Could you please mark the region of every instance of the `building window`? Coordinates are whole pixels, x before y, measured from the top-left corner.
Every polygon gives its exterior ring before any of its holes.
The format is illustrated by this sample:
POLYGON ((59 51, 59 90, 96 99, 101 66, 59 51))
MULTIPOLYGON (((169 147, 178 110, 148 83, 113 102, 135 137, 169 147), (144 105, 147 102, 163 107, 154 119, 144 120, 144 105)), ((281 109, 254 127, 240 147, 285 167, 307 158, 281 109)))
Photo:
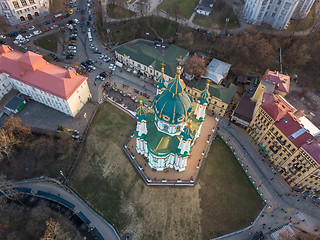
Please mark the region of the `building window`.
POLYGON ((27 4, 26 0, 20 0, 21 3, 23 7, 26 6, 27 6, 27 4))
POLYGON ((19 8, 20 8, 20 7, 17 1, 13 1, 13 3, 12 1, 13 5, 16 9, 19 8))
POLYGON ((29 0, 30 5, 31 4, 35 4, 34 0, 29 0))

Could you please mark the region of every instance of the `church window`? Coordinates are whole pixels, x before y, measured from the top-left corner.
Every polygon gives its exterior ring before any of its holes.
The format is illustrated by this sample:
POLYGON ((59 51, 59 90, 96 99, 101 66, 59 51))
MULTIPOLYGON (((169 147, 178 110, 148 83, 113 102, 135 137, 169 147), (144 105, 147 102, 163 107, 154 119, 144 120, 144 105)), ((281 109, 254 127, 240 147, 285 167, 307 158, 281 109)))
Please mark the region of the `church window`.
POLYGON ((181 130, 181 126, 177 126, 176 130, 179 131, 181 130))
POLYGON ((35 3, 34 0, 29 0, 30 5, 31 4, 34 4, 35 3))
POLYGON ((163 118, 165 121, 169 121, 170 119, 168 116, 164 115, 163 114, 163 118))
POLYGON ((164 125, 163 129, 166 131, 168 131, 169 128, 168 125, 164 125))
POLYGON ((20 0, 20 1, 22 5, 23 6, 27 6, 27 4, 26 0, 20 0))
POLYGON ((13 1, 12 4, 13 4, 15 8, 19 8, 20 7, 18 2, 17 1, 13 1))
POLYGON ((184 117, 181 117, 177 119, 178 122, 182 122, 184 119, 184 117))
POLYGON ((8 9, 8 8, 5 2, 0 3, 2 4, 2 8, 4 9, 8 9))

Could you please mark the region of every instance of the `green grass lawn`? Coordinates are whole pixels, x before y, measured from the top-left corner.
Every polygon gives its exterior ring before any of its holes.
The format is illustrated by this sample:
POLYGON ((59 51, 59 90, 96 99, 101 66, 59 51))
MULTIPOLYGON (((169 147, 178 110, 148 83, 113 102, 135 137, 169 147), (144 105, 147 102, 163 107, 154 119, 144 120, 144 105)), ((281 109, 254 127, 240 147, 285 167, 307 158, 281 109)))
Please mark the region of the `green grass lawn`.
POLYGON ((132 11, 117 5, 109 4, 107 6, 107 15, 111 18, 116 19, 127 18, 132 17, 136 15, 136 13, 132 11))
POLYGON ((287 30, 292 31, 303 31, 308 29, 312 27, 314 23, 315 17, 315 3, 310 10, 310 11, 306 18, 302 19, 298 19, 292 20, 292 21, 288 27, 287 30))
POLYGON ((224 29, 226 21, 226 17, 230 19, 228 24, 227 25, 227 29, 239 28, 240 26, 237 16, 234 13, 232 9, 225 1, 221 0, 217 0, 214 4, 213 9, 210 15, 208 16, 201 15, 197 14, 193 19, 193 23, 209 28, 216 29, 224 29))
POLYGON ((38 39, 34 41, 35 44, 40 47, 56 53, 57 51, 57 35, 55 34, 52 34, 45 36, 38 39))
POLYGON ((103 103, 99 108, 88 134, 82 156, 71 177, 71 185, 86 201, 103 215, 116 229, 121 235, 127 232, 133 233, 134 239, 205 239, 233 231, 247 226, 255 218, 262 207, 262 202, 244 173, 225 144, 220 139, 216 140, 201 171, 198 182, 195 187, 154 187, 146 186, 121 148, 135 127, 136 121, 109 103, 103 103), (214 231, 215 235, 209 235, 214 231))
POLYGON ((180 16, 185 18, 188 19, 190 18, 198 2, 198 0, 174 0, 176 1, 170 0, 163 0, 159 6, 159 8, 169 13, 170 14, 175 15, 175 13, 180 16))

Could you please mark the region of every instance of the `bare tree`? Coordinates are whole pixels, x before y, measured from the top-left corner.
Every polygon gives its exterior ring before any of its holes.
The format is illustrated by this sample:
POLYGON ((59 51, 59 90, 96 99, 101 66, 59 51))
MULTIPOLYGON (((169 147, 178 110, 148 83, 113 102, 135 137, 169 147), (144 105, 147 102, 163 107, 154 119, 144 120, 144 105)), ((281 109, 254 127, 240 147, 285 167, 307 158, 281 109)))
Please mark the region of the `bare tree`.
POLYGON ((41 239, 42 240, 69 240, 71 239, 66 232, 62 230, 58 222, 55 222, 51 217, 50 219, 46 221, 47 228, 44 235, 41 239))
POLYGON ((15 118, 12 114, 10 118, 10 119, 5 122, 4 126, 0 131, 0 150, 2 154, 2 158, 5 157, 9 157, 13 151, 14 147, 20 147, 23 145, 27 144, 28 140, 28 137, 31 136, 31 132, 30 128, 25 126, 21 125, 21 119, 17 118, 15 118))
POLYGON ((198 54, 195 54, 187 60, 184 66, 184 71, 189 74, 193 75, 195 79, 199 79, 203 74, 205 69, 205 60, 197 55, 198 54))
POLYGON ((4 196, 4 198, 0 198, 0 209, 2 209, 6 204, 6 199, 15 200, 16 200, 17 192, 13 189, 14 185, 9 181, 7 181, 4 175, 0 175, 0 194, 4 196))

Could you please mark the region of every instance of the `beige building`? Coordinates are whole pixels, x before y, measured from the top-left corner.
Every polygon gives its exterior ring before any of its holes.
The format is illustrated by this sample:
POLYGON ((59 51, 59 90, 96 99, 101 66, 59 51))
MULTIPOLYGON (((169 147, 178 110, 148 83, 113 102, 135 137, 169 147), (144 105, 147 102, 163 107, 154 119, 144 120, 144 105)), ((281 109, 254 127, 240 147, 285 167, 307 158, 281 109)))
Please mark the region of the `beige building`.
POLYGON ((87 82, 87 78, 79 74, 73 70, 65 69, 47 62, 41 57, 43 56, 30 52, 24 53, 13 50, 8 45, 2 45, 0 48, 0 64, 1 77, 6 76, 12 87, 18 90, 22 93, 29 96, 33 99, 48 106, 73 117, 78 113, 91 97, 90 89, 87 82))

